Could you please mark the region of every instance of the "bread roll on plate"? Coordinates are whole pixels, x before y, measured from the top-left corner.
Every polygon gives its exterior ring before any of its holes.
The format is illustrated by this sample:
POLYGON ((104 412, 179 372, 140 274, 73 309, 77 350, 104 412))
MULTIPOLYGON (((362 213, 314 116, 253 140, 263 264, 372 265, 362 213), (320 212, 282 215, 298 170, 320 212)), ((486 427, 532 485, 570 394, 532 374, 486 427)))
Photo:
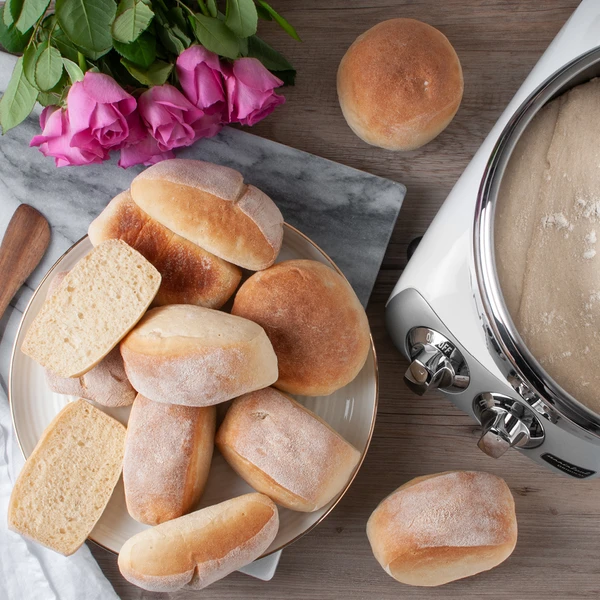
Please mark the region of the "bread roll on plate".
POLYGON ((262 328, 253 322, 218 311, 191 305, 170 305, 149 310, 139 324, 121 343, 121 351, 128 377, 135 389, 147 398, 158 402, 173 403, 191 406, 207 406, 220 403, 248 392, 268 386, 275 382, 278 376, 277 359, 270 341, 262 328))
POLYGON ((360 452, 346 441, 325 422, 287 395, 272 388, 267 388, 246 395, 235 400, 229 409, 216 437, 217 446, 227 461, 237 473, 255 489, 267 495, 280 505, 297 511, 310 512, 320 509, 340 493, 348 482, 360 459, 360 452))
POLYGON ((61 377, 79 377, 93 368, 109 353, 140 319, 154 298, 160 285, 161 278, 159 273, 144 257, 121 240, 108 240, 95 248, 75 265, 55 292, 45 302, 29 327, 21 348, 22 352, 61 377))
POLYGON ((271 500, 262 494, 251 493, 228 500, 146 530, 130 538, 123 546, 118 558, 119 570, 128 581, 146 590, 160 592, 173 592, 182 588, 202 589, 260 557, 268 548, 277 534, 279 523, 277 508, 271 500))
POLYGON ((123 481, 128 512, 133 518, 145 524, 154 525, 185 515, 199 501, 208 477, 213 452, 216 417, 216 407, 192 407, 154 402, 138 394, 132 407, 128 423, 123 468, 123 481))
POLYGON ((142 211, 132 200, 129 191, 125 191, 114 198, 103 211, 90 225, 88 231, 90 240, 95 246, 108 239, 121 239, 143 255, 161 273, 162 279, 160 288, 154 301, 154 305, 177 304, 194 304, 211 308, 220 308, 234 292, 241 280, 241 272, 239 268, 221 259, 174 233, 142 211))
POLYGON ((389 574, 400 582, 416 586, 437 586, 493 568, 508 558, 517 543, 517 525, 513 497, 506 483, 498 477, 484 472, 464 472, 456 471, 418 477, 402 486, 381 502, 372 514, 367 524, 367 533, 375 558, 389 574))
POLYGON ((164 160, 148 168, 135 178, 131 185, 131 195, 134 201, 142 210, 172 231, 224 260, 250 270, 264 269, 274 263, 281 247, 283 236, 283 218, 278 208, 268 196, 254 186, 245 184, 241 174, 230 168, 201 161, 184 159, 164 160))
MULTIPOLYGON (((47 383, 51 390, 56 393, 75 396, 87 399, 108 407, 118 407, 131 405, 136 397, 136 392, 127 378, 119 348, 116 347, 101 361, 92 369, 80 377, 68 378, 57 375, 48 369, 45 370, 47 383)), ((47 297, 51 296, 57 289, 67 275, 67 271, 57 272, 50 282, 47 297)))
POLYGON ((274 386, 291 394, 314 396, 329 395, 353 380, 365 364, 370 346, 370 330, 365 312, 354 292, 346 280, 332 269, 318 262, 309 260, 288 260, 253 275, 241 286, 235 298, 232 314, 252 320, 263 327, 272 343, 279 362, 279 377, 274 386))
POLYGON ((344 116, 352 131, 367 143, 391 150, 412 150, 429 142, 448 126, 457 111, 463 95, 463 76, 458 56, 449 41, 440 31, 425 23, 413 19, 397 18, 379 23, 358 37, 345 54, 339 66, 337 77, 338 98, 344 116))

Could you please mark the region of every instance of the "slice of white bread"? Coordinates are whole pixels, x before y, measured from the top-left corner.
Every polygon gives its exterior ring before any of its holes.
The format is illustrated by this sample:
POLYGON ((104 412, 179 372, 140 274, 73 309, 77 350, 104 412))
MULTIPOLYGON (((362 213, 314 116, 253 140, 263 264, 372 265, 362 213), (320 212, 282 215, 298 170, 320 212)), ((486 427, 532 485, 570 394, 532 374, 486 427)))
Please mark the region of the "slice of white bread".
POLYGON ((161 277, 157 270, 138 252, 120 240, 108 240, 95 248, 72 269, 54 294, 46 300, 28 330, 21 349, 25 354, 62 377, 78 377, 89 371, 108 354, 140 319, 154 298, 160 286, 161 277))
POLYGON ((10 529, 51 549, 66 556, 73 554, 85 541, 103 512, 108 502, 121 473, 124 451, 126 430, 124 426, 86 401, 81 399, 66 405, 45 430, 40 440, 19 475, 11 495, 8 511, 8 525, 10 529))
MULTIPOLYGON (((46 368, 46 380, 51 390, 56 393, 81 397, 109 407, 129 406, 133 403, 137 394, 127 378, 119 348, 115 347, 112 351, 93 368, 80 377, 70 378, 62 377, 46 368)), ((59 271, 50 282, 47 295, 48 298, 56 291, 68 273, 68 271, 59 271)))
POLYGON ((280 250, 283 237, 283 217, 274 202, 265 194, 255 187, 244 183, 243 176, 238 172, 227 167, 201 161, 185 159, 171 159, 151 166, 135 178, 131 185, 131 195, 134 201, 142 210, 172 231, 225 260, 244 268, 256 271, 266 268, 273 264, 280 250))
POLYGON ((96 246, 108 239, 121 239, 138 251, 157 268, 162 277, 161 286, 154 301, 155 305, 178 304, 193 304, 218 309, 229 299, 239 284, 241 277, 241 269, 212 254, 173 232, 145 213, 131 198, 129 191, 125 191, 114 198, 103 211, 90 225, 88 231, 90 241, 96 246))
POLYGON ((153 401, 191 406, 209 406, 224 402, 248 392, 266 387, 274 383, 278 378, 277 358, 265 331, 254 322, 219 311, 191 305, 169 305, 149 310, 141 321, 122 342, 120 347, 128 378, 138 392, 153 401))

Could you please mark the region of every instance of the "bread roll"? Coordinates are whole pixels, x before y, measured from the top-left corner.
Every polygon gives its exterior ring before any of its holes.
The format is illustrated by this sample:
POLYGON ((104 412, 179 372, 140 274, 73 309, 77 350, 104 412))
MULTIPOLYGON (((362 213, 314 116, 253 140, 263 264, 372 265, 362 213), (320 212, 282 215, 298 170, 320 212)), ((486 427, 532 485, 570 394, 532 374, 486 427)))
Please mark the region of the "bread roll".
POLYGON ((146 590, 160 592, 172 592, 183 588, 202 589, 260 557, 269 547, 277 534, 279 523, 277 508, 269 498, 261 494, 251 493, 203 509, 144 531, 130 538, 123 546, 118 558, 119 570, 128 581, 146 590))
POLYGON ((268 196, 253 186, 244 183, 242 175, 233 169, 201 161, 181 159, 171 159, 151 166, 135 178, 131 185, 131 196, 142 210, 172 231, 225 260, 250 270, 261 270, 273 264, 280 250, 283 236, 283 218, 278 208, 268 196))
POLYGON ((162 279, 160 288, 154 301, 155 305, 176 304, 194 304, 211 308, 220 308, 234 292, 241 280, 241 272, 239 268, 221 259, 174 233, 144 213, 132 200, 128 190, 115 197, 104 210, 90 225, 88 231, 90 240, 95 246, 108 239, 120 239, 141 253, 161 273, 162 279))
POLYGON ((391 150, 413 150, 429 142, 445 129, 457 112, 463 93, 463 77, 460 62, 452 45, 442 33, 430 25, 413 19, 397 18, 379 23, 358 37, 345 54, 339 66, 337 77, 338 97, 343 114, 350 128, 367 143, 391 150))
POLYGON ((123 470, 123 481, 128 512, 133 518, 145 524, 154 525, 182 516, 197 504, 204 489, 209 472, 213 452, 216 417, 216 407, 191 407, 154 402, 138 394, 133 405, 128 423, 123 470))
POLYGON ((264 328, 272 343, 279 362, 279 377, 274 386, 291 394, 315 396, 328 395, 352 381, 362 368, 368 355, 370 344, 370 332, 366 314, 354 292, 346 280, 330 268, 316 261, 304 260, 289 260, 253 275, 243 284, 236 295, 232 313, 256 322, 264 328))
MULTIPOLYGON (((51 390, 56 393, 82 397, 108 407, 118 407, 131 405, 135 399, 136 393, 127 378, 119 348, 116 347, 101 361, 93 368, 81 377, 71 378, 60 377, 48 369, 45 370, 46 380, 51 390)), ((68 273, 67 271, 56 272, 49 284, 47 297, 51 296, 57 289, 68 273)))
POLYGON ((226 460, 239 475, 256 490, 267 495, 280 505, 293 510, 311 512, 322 508, 341 492, 348 482, 360 459, 360 452, 345 440, 320 418, 287 395, 272 388, 267 388, 243 396, 233 402, 217 434, 216 443, 226 460))
POLYGON ((44 367, 63 377, 79 377, 93 368, 111 351, 142 316, 158 291, 161 278, 157 270, 136 251, 120 240, 109 240, 95 248, 75 265, 55 292, 46 300, 27 331, 21 350, 44 367))
POLYGON ((381 502, 372 514, 367 524, 367 533, 375 558, 389 574, 400 582, 416 586, 437 586, 493 568, 508 558, 517 543, 517 526, 513 496, 503 479, 487 473, 455 471, 415 478, 402 486, 381 502))
POLYGON ((275 382, 278 375, 277 358, 267 336, 262 328, 253 322, 218 311, 190 305, 170 305, 149 310, 137 327, 122 341, 121 350, 127 375, 135 389, 146 397, 157 402, 175 403, 190 406, 207 406, 217 404, 251 391, 265 387, 275 382))
POLYGON ((8 525, 10 529, 51 549, 66 556, 73 554, 85 541, 105 509, 121 473, 125 439, 125 426, 85 401, 80 399, 65 406, 47 427, 19 475, 11 494, 8 510, 8 525))

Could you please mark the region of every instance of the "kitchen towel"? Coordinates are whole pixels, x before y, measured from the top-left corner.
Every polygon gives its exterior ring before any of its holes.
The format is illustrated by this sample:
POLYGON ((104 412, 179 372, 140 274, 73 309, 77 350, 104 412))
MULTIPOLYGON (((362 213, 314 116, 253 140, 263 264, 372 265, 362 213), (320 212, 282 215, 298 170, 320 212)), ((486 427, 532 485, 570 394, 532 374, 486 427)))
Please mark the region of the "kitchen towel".
MULTIPOLYGON (((362 303, 366 306, 405 193, 404 186, 232 128, 225 128, 217 137, 203 140, 177 153, 179 157, 200 159, 230 166, 242 172, 248 182, 256 185, 272 197, 281 209, 285 219, 321 246, 339 266, 355 289, 362 303)), ((4 333, 0 327, 0 378, 6 391, 9 357, 19 319, 31 295, 45 273, 67 249, 87 232, 87 227, 115 194, 129 187, 132 178, 143 168, 119 169, 114 160, 100 165, 56 169, 51 159, 43 157, 37 149, 28 148, 29 140, 39 132, 37 117, 33 115, 21 125, 7 133, 0 141, 0 238, 14 211, 22 201, 31 204, 47 217, 52 227, 52 239, 45 257, 12 302, 12 314, 4 319, 8 324, 4 333)), ((0 582, 0 599, 29 600, 28 569, 22 570, 15 562, 26 563, 25 550, 30 551, 39 577, 45 576, 53 595, 30 597, 91 600, 96 597, 110 600, 115 596, 104 590, 108 584, 85 546, 69 559, 47 557, 46 551, 33 544, 20 546, 22 554, 0 553, 6 583, 23 595, 4 595, 0 582), (78 587, 72 588, 66 575, 64 588, 55 574, 72 560, 71 574, 78 587)), ((245 573, 263 579, 272 577, 278 558, 277 553, 241 569, 245 573)), ((15 472, 19 469, 11 462, 21 459, 20 451, 3 451, 12 431, 10 421, 2 420, 3 440, 0 449, 15 472)), ((5 89, 16 58, 0 52, 0 93, 5 89)), ((1 529, 6 523, 6 507, 0 515, 0 545, 12 535, 1 529)), ((0 488, 7 494, 11 486, 6 469, 0 471, 0 488)), ((6 395, 0 394, 3 415, 7 414, 6 395)))

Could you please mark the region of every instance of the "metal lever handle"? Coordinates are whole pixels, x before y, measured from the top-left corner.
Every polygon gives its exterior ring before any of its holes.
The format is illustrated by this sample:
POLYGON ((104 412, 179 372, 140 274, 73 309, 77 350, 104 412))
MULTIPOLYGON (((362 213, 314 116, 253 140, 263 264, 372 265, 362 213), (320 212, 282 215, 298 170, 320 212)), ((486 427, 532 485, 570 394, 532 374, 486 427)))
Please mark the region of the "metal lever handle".
POLYGON ((485 412, 489 413, 483 415, 482 423, 484 428, 483 433, 478 443, 479 448, 488 455, 493 458, 498 458, 504 454, 509 448, 516 446, 520 447, 526 445, 530 439, 530 431, 526 424, 516 415, 501 408, 496 407, 485 412))
POLYGON ((406 383, 411 390, 419 395, 423 395, 432 388, 437 388, 451 385, 454 375, 454 371, 444 355, 435 346, 425 345, 411 363, 405 374, 405 379, 406 383))

